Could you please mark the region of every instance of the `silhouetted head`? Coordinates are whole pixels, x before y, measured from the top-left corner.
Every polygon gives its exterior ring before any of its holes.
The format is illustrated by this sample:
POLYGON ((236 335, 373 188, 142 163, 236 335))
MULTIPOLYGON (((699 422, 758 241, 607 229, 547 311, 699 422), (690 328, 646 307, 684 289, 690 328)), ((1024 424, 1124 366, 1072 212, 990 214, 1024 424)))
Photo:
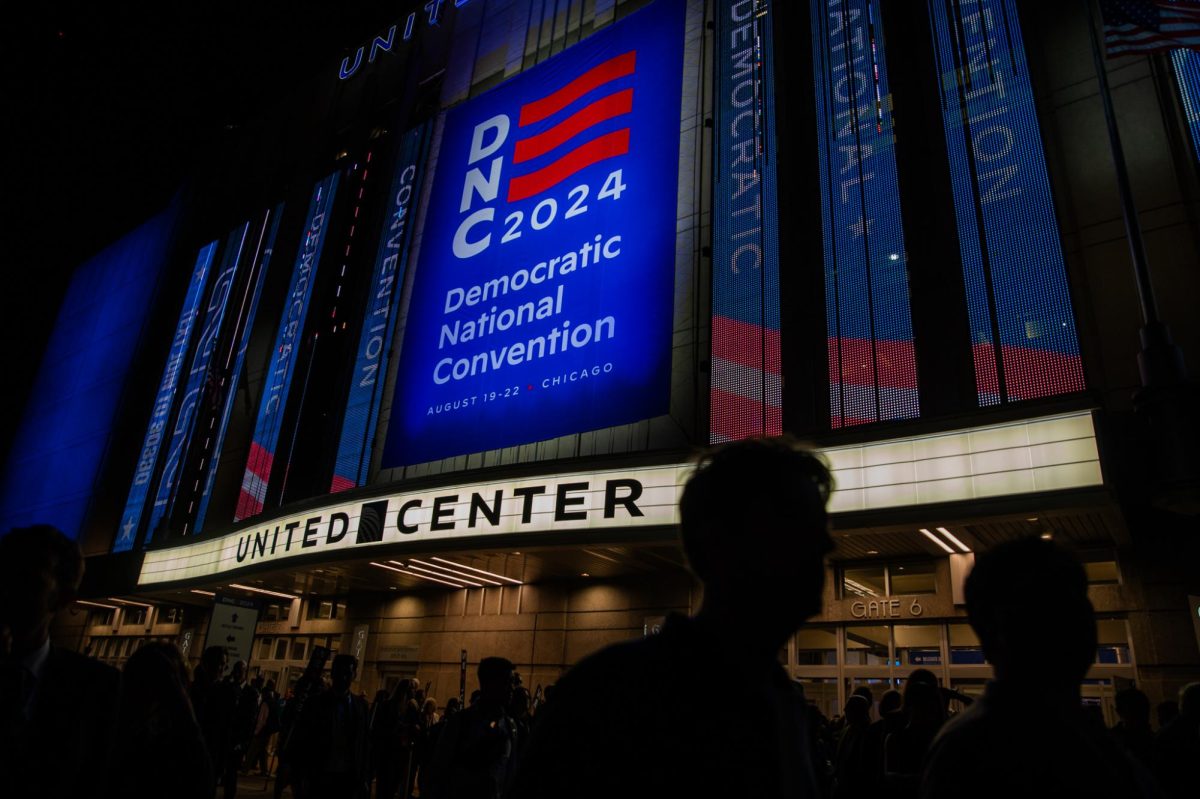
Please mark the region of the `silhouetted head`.
POLYGON ((869 707, 874 705, 874 696, 869 686, 865 685, 860 685, 853 690, 852 695, 863 697, 867 702, 869 707))
POLYGON ((433 698, 426 698, 423 704, 422 713, 427 716, 431 716, 435 714, 437 709, 437 701, 433 698))
POLYGON ((225 647, 217 645, 208 647, 202 652, 199 671, 207 680, 218 680, 224 673, 227 663, 228 656, 225 647))
POLYGON ((339 654, 334 657, 331 666, 331 689, 338 693, 347 693, 357 676, 358 662, 355 656, 347 654, 339 654))
POLYGON ((461 710, 461 701, 456 697, 452 697, 448 699, 446 703, 444 716, 447 718, 456 714, 461 710))
POLYGON ((486 657, 481 660, 478 669, 478 676, 480 688, 480 703, 493 708, 507 708, 511 701, 514 688, 514 663, 502 657, 486 657))
POLYGON ((904 693, 904 711, 908 719, 909 724, 915 726, 939 726, 945 719, 944 705, 942 701, 940 692, 936 685, 931 685, 924 681, 910 681, 906 682, 904 693))
POLYGON ((1166 700, 1156 705, 1156 719, 1160 730, 1165 727, 1172 721, 1179 716, 1179 705, 1177 701, 1173 700, 1166 700))
POLYGON ((901 709, 903 702, 903 695, 898 691, 893 689, 884 692, 879 701, 879 712, 881 717, 886 716, 901 709))
POLYGON ((147 727, 161 729, 189 723, 194 718, 187 692, 188 677, 187 668, 179 649, 172 643, 152 641, 142 646, 130 656, 122 668, 119 719, 122 725, 137 729, 147 727))
POLYGON ((1006 543, 978 556, 964 587, 969 621, 978 636, 986 659, 993 664, 998 681, 1019 683, 1038 692, 1075 693, 1096 655, 1097 637, 1093 608, 1087 594, 1087 577, 1080 563, 1069 553, 1050 542, 1036 537, 1006 543))
POLYGON ((832 487, 829 470, 815 453, 786 438, 748 439, 715 448, 702 455, 684 490, 680 504, 682 545, 690 568, 705 585, 705 604, 720 604, 764 625, 777 635, 789 633, 820 609, 825 576, 824 557, 833 547, 825 505, 832 487))
POLYGON ((906 680, 906 686, 915 682, 922 682, 935 688, 939 688, 939 682, 937 677, 932 671, 923 668, 919 668, 912 671, 908 676, 906 680))
POLYGON ((230 681, 236 685, 240 685, 245 679, 247 668, 246 662, 238 659, 233 665, 230 672, 230 681))
POLYGON ((1151 705, 1149 699, 1145 693, 1135 688, 1127 688, 1117 692, 1114 697, 1115 710, 1120 719, 1127 727, 1148 728, 1150 724, 1151 705))
POLYGON ((1179 691, 1179 715, 1186 720, 1193 724, 1200 722, 1200 682, 1195 682, 1187 685, 1179 691))
POLYGON ((11 638, 13 654, 21 654, 35 650, 46 640, 51 622, 55 614, 75 601, 84 570, 82 554, 78 545, 58 529, 48 525, 12 529, 0 539, 0 626, 6 627, 11 638))
POLYGON ((869 725, 870 721, 871 702, 859 694, 853 694, 848 698, 844 708, 844 715, 847 725, 856 727, 869 725))

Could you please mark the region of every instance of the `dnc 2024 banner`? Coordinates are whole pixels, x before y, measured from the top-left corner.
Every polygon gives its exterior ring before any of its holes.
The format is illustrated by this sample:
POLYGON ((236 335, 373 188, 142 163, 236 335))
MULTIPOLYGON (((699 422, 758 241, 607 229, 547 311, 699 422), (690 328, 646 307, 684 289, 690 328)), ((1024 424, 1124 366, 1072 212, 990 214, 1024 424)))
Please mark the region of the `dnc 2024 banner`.
POLYGON ((681 96, 684 2, 660 0, 489 92, 447 112, 403 341, 383 466, 411 464, 636 421, 665 413, 668 407, 681 96))

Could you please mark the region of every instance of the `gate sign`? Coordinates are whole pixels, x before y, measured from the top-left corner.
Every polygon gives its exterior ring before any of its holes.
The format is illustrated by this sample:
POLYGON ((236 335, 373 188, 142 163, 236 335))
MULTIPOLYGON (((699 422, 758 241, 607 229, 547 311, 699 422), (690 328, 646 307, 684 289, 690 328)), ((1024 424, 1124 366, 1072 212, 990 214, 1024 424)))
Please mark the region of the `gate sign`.
POLYGON ((680 125, 684 4, 681 0, 661 0, 447 114, 410 303, 383 463, 385 467, 422 462, 636 421, 665 413, 668 409, 680 125))

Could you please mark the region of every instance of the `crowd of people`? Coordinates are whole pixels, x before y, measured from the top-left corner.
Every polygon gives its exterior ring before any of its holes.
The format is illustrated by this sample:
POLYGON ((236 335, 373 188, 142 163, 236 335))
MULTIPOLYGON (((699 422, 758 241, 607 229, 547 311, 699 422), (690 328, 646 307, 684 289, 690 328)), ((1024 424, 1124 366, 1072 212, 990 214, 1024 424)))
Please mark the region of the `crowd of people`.
POLYGON ((0 796, 234 799, 242 772, 273 776, 273 795, 309 799, 515 799, 582 797, 744 796, 849 799, 878 795, 922 797, 1045 795, 1107 797, 1196 797, 1200 783, 1200 682, 1185 687, 1177 704, 1160 704, 1157 733, 1146 694, 1129 687, 1115 697, 1119 723, 1109 730, 1081 700, 1081 685, 1095 656, 1096 629, 1083 568, 1067 551, 1037 538, 1006 543, 980 555, 965 584, 967 614, 995 676, 975 702, 944 688, 932 672, 917 668, 894 690, 855 689, 837 718, 827 720, 779 664, 777 654, 790 635, 822 606, 826 555, 833 549, 825 507, 832 481, 819 457, 785 439, 747 441, 717 449, 702 457, 681 498, 681 540, 689 566, 705 589, 695 616, 672 615, 658 634, 604 649, 579 663, 535 701, 507 659, 487 656, 478 664, 478 688, 462 708, 457 697, 440 706, 415 680, 403 680, 371 701, 354 691, 360 663, 352 655, 316 656, 286 697, 219 647, 206 648, 192 674, 178 648, 167 643, 146 643, 127 660, 122 672, 49 642, 50 622, 76 596, 84 568, 78 546, 52 527, 11 530, 0 542, 0 796), (968 707, 950 716, 951 701, 968 707))

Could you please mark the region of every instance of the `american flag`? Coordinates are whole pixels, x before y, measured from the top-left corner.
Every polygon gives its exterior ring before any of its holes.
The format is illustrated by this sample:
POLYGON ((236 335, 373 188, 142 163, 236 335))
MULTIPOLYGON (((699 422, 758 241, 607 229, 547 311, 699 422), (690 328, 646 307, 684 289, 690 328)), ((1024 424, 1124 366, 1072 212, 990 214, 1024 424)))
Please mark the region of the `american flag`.
POLYGON ((1200 50, 1200 0, 1099 0, 1104 26, 1106 51, 1109 56, 1153 53, 1183 48, 1200 50))

